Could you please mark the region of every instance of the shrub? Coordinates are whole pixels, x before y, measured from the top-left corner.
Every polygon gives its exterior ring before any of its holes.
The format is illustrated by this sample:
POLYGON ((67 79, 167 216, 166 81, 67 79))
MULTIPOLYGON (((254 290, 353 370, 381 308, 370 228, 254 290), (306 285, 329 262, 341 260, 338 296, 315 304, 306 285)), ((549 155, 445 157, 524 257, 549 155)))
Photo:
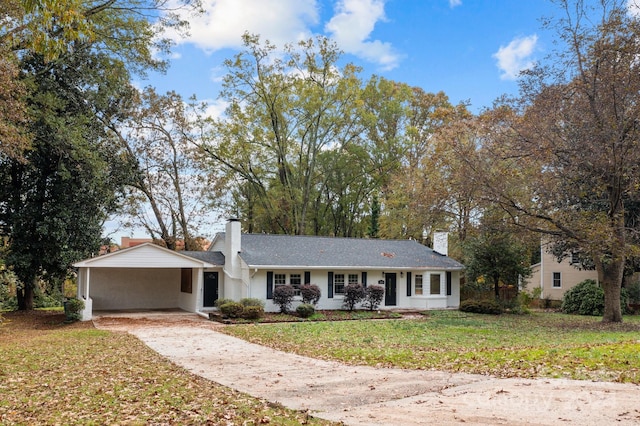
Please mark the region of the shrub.
POLYGON ((603 314, 604 310, 604 291, 595 281, 590 279, 581 282, 565 293, 562 304, 562 312, 569 314, 573 314, 599 316, 603 314))
POLYGON ((244 307, 256 307, 254 306, 260 307, 264 309, 265 304, 263 300, 255 298, 244 298, 240 300, 240 304, 244 307))
POLYGON ((273 303, 279 306, 282 313, 286 313, 290 310, 291 306, 295 293, 295 289, 290 285, 281 285, 276 287, 273 293, 273 303))
POLYGON ((247 305, 249 306, 244 306, 242 314, 242 317, 246 319, 255 320, 262 318, 264 315, 264 308, 261 306, 251 305, 247 305))
POLYGON ((627 294, 629 298, 629 303, 634 304, 640 304, 640 282, 635 282, 633 283, 632 283, 626 287, 627 294))
POLYGON ((302 295, 302 300, 304 304, 316 305, 321 297, 321 290, 317 285, 313 284, 305 284, 300 287, 301 297, 302 295))
POLYGON ((73 298, 67 300, 64 304, 66 318, 70 321, 77 321, 81 319, 81 315, 80 313, 84 308, 84 303, 81 299, 73 298))
POLYGON ((503 310, 501 306, 496 300, 490 299, 483 299, 479 300, 469 299, 460 303, 459 310, 465 312, 477 313, 484 314, 492 314, 497 315, 501 314, 503 310))
POLYGON ((231 301, 220 306, 219 308, 223 315, 229 318, 237 318, 241 316, 244 310, 244 307, 240 303, 231 301))
POLYGON ((315 309, 314 305, 305 303, 303 303, 296 308, 296 312, 300 317, 304 318, 308 318, 315 313, 315 309))
POLYGON ((349 284, 344 287, 344 295, 343 306, 350 311, 354 310, 355 306, 364 298, 365 294, 364 287, 360 284, 349 284))
POLYGON ((365 294, 364 303, 365 307, 371 311, 377 309, 381 303, 384 297, 385 290, 384 286, 378 285, 370 285, 365 288, 365 294))
POLYGON ((218 308, 221 308, 222 305, 232 302, 234 302, 235 301, 231 299, 219 298, 221 299, 216 299, 214 302, 214 306, 218 308))

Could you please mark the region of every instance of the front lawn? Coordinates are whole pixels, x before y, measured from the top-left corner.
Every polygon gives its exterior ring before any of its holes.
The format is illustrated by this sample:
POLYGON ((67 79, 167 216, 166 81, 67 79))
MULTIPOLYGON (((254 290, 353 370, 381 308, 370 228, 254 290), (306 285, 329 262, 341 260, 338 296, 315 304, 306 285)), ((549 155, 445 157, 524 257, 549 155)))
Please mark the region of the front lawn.
POLYGON ((488 374, 500 377, 548 377, 640 383, 640 316, 625 317, 625 324, 603 325, 598 318, 546 313, 536 313, 529 315, 503 315, 497 316, 472 314, 455 311, 431 311, 422 319, 375 321, 321 322, 256 325, 237 325, 225 327, 223 332, 257 343, 278 349, 318 358, 337 360, 351 364, 418 369, 430 369, 488 374))
POLYGON ((254 425, 261 424, 296 425, 304 423, 313 424, 333 424, 326 421, 310 418, 304 413, 283 408, 232 390, 194 375, 164 359, 131 335, 94 329, 91 322, 64 324, 64 313, 36 311, 29 313, 3 313, 4 321, 0 323, 0 425, 21 424, 193 424, 254 425))

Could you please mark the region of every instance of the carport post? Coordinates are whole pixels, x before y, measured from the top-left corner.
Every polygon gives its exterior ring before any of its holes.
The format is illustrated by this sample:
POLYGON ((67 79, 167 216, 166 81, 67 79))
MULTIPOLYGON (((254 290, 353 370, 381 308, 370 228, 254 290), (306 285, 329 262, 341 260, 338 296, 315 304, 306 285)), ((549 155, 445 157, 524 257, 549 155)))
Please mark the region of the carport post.
POLYGON ((88 321, 92 319, 92 301, 89 294, 90 284, 90 267, 81 267, 78 275, 77 298, 84 301, 84 308, 81 312, 81 321, 88 321))

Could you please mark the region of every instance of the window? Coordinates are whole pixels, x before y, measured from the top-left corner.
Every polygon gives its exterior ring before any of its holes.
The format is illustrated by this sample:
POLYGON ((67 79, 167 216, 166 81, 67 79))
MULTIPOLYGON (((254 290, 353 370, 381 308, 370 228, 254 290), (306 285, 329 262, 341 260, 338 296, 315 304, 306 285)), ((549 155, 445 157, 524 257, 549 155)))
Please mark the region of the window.
POLYGON ((344 274, 335 274, 334 277, 334 294, 338 294, 342 295, 344 294, 345 278, 344 274))
POLYGON ((349 274, 348 277, 348 284, 358 284, 359 282, 359 275, 357 274, 349 274))
POLYGON ((186 293, 192 293, 192 269, 190 268, 182 268, 181 271, 181 292, 186 293))
POLYGON ((553 272, 553 276, 552 287, 555 288, 561 288, 561 273, 559 272, 553 272))
POLYGON ((440 295, 441 293, 441 281, 440 274, 431 274, 430 277, 430 295, 440 295))
POLYGON ((419 274, 418 273, 415 277, 415 295, 423 295, 423 275, 419 274))
POLYGON ((286 274, 274 274, 274 286, 277 286, 286 285, 286 274))
POLYGON ((291 274, 290 277, 290 284, 294 289, 294 294, 295 296, 299 296, 301 295, 300 288, 302 282, 301 275, 302 274, 291 274))

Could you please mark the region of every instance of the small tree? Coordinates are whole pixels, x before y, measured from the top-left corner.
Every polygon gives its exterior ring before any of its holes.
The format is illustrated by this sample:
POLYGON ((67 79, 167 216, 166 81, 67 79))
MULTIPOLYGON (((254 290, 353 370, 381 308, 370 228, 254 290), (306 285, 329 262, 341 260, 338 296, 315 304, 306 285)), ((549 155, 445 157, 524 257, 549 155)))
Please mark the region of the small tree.
POLYGON ((365 297, 365 290, 361 284, 348 284, 344 289, 344 295, 343 306, 350 311, 354 310, 355 306, 365 297))
POLYGON ((290 310, 291 306, 295 293, 295 289, 290 285, 281 285, 276 287, 273 293, 273 303, 279 306, 281 313, 286 313, 290 310))
POLYGON ((316 305, 321 297, 321 290, 317 285, 313 284, 305 284, 300 287, 300 290, 303 303, 306 304, 316 305))
POLYGON ((378 308, 382 301, 384 296, 385 290, 384 286, 378 285, 370 285, 364 289, 365 294, 364 301, 364 305, 368 310, 372 311, 378 308))

